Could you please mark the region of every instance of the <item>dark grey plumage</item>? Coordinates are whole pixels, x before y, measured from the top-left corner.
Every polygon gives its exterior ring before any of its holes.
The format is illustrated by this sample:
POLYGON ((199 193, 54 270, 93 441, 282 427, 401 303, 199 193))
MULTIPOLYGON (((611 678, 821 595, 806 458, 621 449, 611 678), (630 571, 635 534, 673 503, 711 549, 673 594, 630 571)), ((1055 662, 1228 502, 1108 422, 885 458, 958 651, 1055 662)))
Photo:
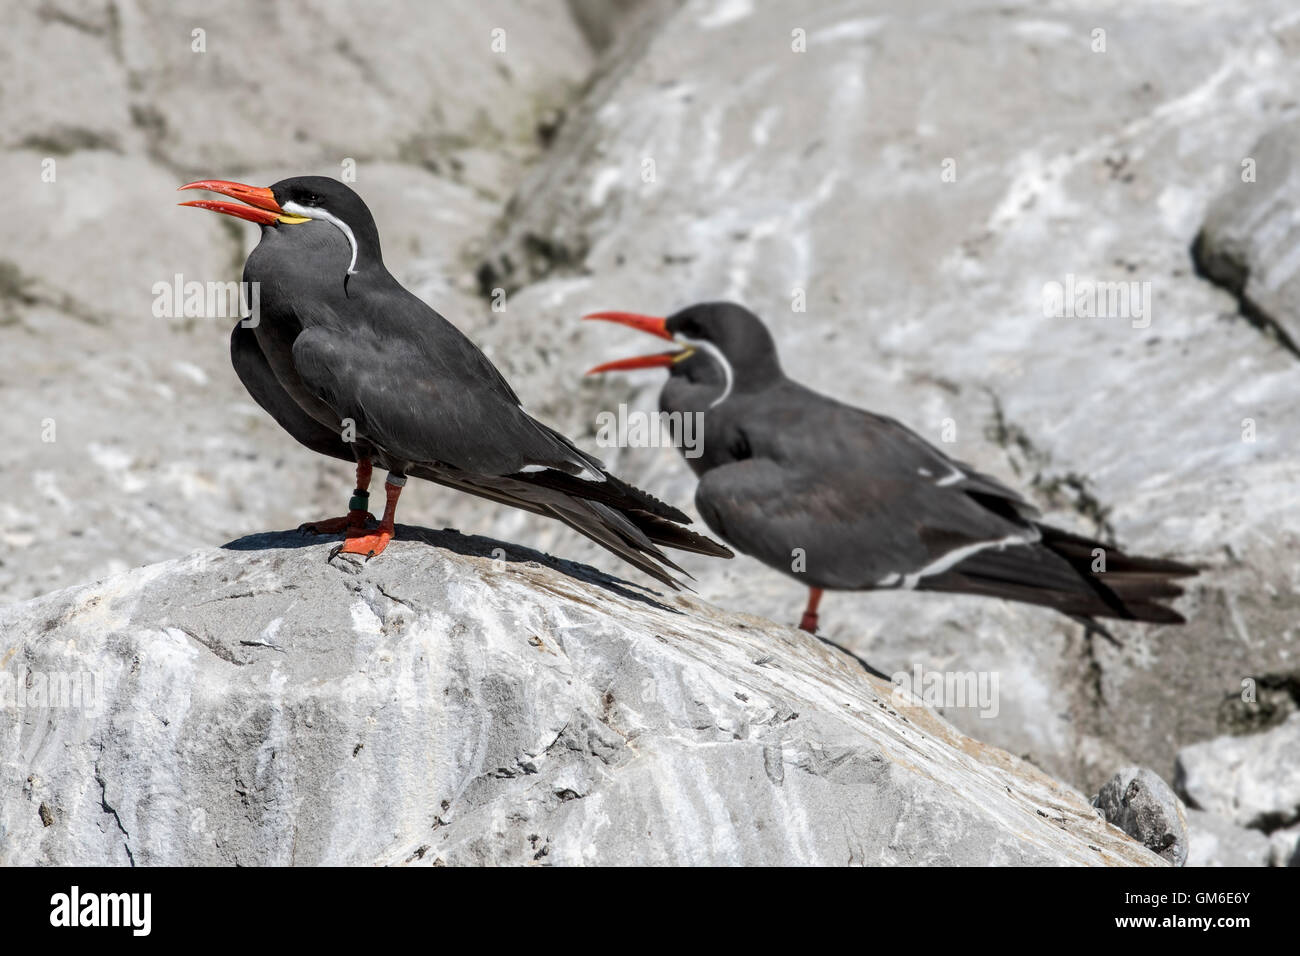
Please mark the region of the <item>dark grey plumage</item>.
POLYGON ((278 212, 296 211, 295 217, 322 216, 308 221, 263 223, 261 241, 245 262, 244 281, 257 284, 259 309, 250 327, 236 325, 231 338, 232 364, 249 393, 290 435, 315 452, 349 461, 368 459, 390 471, 390 482, 412 475, 563 522, 657 579, 674 587, 679 583, 663 569, 681 570, 658 546, 729 558, 730 550, 681 526, 690 519, 677 509, 620 480, 566 438, 528 415, 499 371, 465 335, 397 282, 383 265, 377 228, 367 207, 349 187, 324 177, 299 177, 270 186, 278 212))
POLYGON ((1116 618, 1179 624, 1184 618, 1162 602, 1183 593, 1173 579, 1198 573, 1180 562, 1132 556, 1100 542, 1041 524, 1037 510, 1006 485, 947 456, 895 420, 843 404, 789 379, 782 370, 771 335, 758 318, 740 306, 726 302, 695 305, 664 320, 664 330, 694 350, 667 365, 671 374, 659 397, 663 411, 703 414, 702 455, 686 459, 700 479, 695 496, 698 511, 710 529, 729 544, 814 589, 858 590, 902 587, 1005 598, 1050 607, 1079 619, 1116 618), (1098 554, 1104 556, 1105 571, 1092 571, 1098 554))

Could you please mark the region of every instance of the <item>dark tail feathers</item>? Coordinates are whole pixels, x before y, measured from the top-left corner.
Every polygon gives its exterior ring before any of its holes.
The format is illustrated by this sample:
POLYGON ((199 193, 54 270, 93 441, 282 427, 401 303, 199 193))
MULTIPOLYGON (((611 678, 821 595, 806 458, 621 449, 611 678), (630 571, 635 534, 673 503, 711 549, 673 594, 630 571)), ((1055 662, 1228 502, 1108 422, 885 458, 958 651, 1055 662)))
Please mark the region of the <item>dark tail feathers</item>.
POLYGON ((1175 579, 1199 574, 1198 568, 1172 560, 1134 556, 1101 542, 1044 525, 1037 525, 1042 537, 1036 544, 980 551, 940 575, 920 581, 918 589, 985 595, 1050 607, 1086 623, 1097 617, 1165 624, 1182 624, 1186 620, 1166 603, 1184 593, 1175 579))

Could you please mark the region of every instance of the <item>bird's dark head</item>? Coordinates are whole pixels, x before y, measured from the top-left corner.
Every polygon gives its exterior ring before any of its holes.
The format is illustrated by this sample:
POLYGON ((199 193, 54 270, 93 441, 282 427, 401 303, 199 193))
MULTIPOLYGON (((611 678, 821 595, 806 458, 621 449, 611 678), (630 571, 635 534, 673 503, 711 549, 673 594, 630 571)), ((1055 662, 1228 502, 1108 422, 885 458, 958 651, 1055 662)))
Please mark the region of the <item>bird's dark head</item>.
POLYGON ((339 231, 349 244, 351 257, 346 273, 353 274, 370 264, 382 262, 378 231, 368 207, 357 193, 343 183, 328 177, 302 176, 282 180, 269 187, 258 187, 224 180, 202 180, 183 185, 180 190, 202 189, 238 199, 243 204, 214 200, 196 200, 180 204, 211 210, 282 231, 292 240, 295 228, 314 223, 326 223, 339 231))
POLYGON ((721 383, 724 387, 723 397, 733 389, 744 390, 762 387, 782 375, 774 341, 769 331, 758 317, 742 306, 728 302, 711 302, 692 305, 665 318, 622 312, 597 312, 584 317, 623 324, 674 342, 682 347, 673 351, 602 364, 590 370, 588 374, 652 367, 666 367, 671 375, 706 384, 721 383))

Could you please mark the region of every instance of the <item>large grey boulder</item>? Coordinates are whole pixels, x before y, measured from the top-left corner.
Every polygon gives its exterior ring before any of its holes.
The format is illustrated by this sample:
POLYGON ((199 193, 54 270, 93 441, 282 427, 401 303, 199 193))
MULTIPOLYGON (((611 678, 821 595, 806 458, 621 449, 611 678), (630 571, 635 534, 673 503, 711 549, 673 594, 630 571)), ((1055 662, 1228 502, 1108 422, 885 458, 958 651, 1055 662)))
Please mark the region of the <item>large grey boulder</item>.
POLYGON ((0 710, 0 864, 367 864, 371 863, 1058 864, 1161 865, 1161 859, 1101 820, 1083 797, 1012 755, 973 740, 864 672, 859 662, 802 632, 714 608, 695 597, 659 595, 588 569, 485 539, 399 526, 400 539, 370 564, 326 560, 331 544, 293 533, 263 534, 0 610, 0 691, 10 695, 0 710))

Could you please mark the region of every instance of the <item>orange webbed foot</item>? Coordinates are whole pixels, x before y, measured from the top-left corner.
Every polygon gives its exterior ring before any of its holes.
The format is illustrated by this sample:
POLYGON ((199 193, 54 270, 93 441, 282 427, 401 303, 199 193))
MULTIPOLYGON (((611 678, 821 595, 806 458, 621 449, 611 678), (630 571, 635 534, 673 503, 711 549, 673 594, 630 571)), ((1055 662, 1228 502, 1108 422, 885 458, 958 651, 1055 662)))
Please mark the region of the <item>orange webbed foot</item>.
POLYGON ((352 554, 362 556, 368 560, 382 553, 392 539, 394 532, 391 527, 385 528, 381 527, 375 531, 354 530, 350 531, 345 541, 331 552, 331 558, 341 554, 352 554))

